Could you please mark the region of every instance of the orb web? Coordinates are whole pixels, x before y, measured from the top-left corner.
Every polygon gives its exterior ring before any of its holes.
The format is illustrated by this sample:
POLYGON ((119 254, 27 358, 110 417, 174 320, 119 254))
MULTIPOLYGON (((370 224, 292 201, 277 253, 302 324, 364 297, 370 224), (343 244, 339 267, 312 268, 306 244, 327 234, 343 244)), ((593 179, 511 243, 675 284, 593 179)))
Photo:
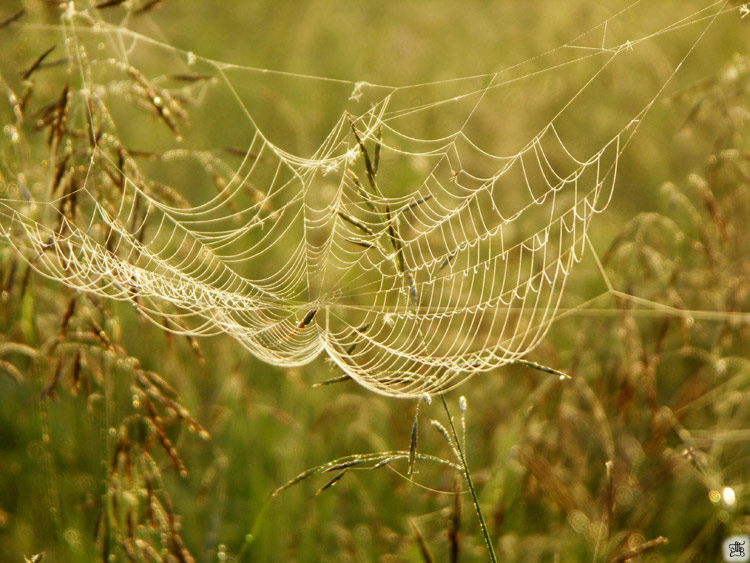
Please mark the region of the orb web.
MULTIPOLYGON (((606 40, 608 20, 584 37, 547 54, 537 69, 513 68, 485 75, 403 86, 295 75, 215 61, 166 45, 131 29, 127 20, 110 24, 95 11, 71 2, 59 23, 45 31, 61 36, 66 55, 58 89, 34 127, 47 134, 45 166, 28 166, 0 200, 2 237, 42 274, 76 289, 132 303, 139 312, 171 331, 199 335, 228 334, 259 359, 278 366, 299 366, 325 353, 346 374, 368 388, 388 395, 413 396, 450 390, 471 375, 519 360, 538 345, 555 319, 568 276, 583 255, 590 229, 612 198, 621 153, 679 64, 674 64, 662 86, 608 135, 598 135, 595 148, 585 148, 567 120, 570 113, 585 113, 587 89, 614 63, 654 38, 687 29, 695 39, 681 56, 686 57, 725 4, 714 2, 680 20, 623 41, 606 40), (536 76, 567 72, 570 66, 583 69, 580 87, 557 101, 534 135, 505 142, 505 154, 475 140, 485 115, 501 103, 505 88, 536 76), (307 155, 276 142, 281 127, 260 92, 282 89, 287 80, 324 89, 339 106, 323 139, 307 155), (199 135, 211 120, 235 124, 219 130, 227 140, 199 135)), ((19 114, 13 132, 25 134, 19 114)))

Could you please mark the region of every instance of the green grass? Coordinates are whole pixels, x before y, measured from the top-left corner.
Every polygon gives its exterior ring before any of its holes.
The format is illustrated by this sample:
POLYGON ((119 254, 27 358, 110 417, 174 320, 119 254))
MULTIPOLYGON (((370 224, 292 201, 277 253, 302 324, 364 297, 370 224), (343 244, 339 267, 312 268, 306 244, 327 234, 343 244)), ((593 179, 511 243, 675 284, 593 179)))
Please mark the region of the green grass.
MULTIPOLYGON (((750 345, 750 187, 747 22, 735 12, 719 18, 643 121, 621 159, 613 203, 591 231, 601 271, 590 250, 568 282, 563 314, 528 360, 570 373, 570 381, 519 364, 474 377, 445 398, 457 422, 459 393, 467 399, 463 450, 471 485, 460 470, 423 457, 433 456, 462 465, 432 420, 452 430, 440 400, 419 405, 417 441, 412 438, 416 402, 378 396, 349 381, 315 388, 313 384, 342 374, 320 358, 304 368, 282 369, 263 364, 226 335, 195 339, 168 334, 136 314, 132 305, 89 297, 43 279, 6 244, 0 251, 0 422, 0 562, 46 552, 46 561, 139 560, 416 561, 487 560, 488 554, 472 500, 474 492, 499 561, 511 561, 665 561, 716 560, 725 536, 750 532, 748 505, 750 345), (324 472, 339 460, 392 450, 408 454, 374 470, 372 461, 324 472), (314 467, 319 471, 273 496, 287 481, 314 467), (737 493, 733 506, 721 501, 724 486, 737 493), (621 293, 607 293, 606 280, 621 293)), ((166 1, 147 15, 131 19, 133 29, 211 59, 308 75, 392 85, 416 84, 490 72, 528 60, 509 75, 524 78, 486 95, 468 131, 482 144, 503 153, 518 150, 600 66, 584 63, 537 75, 533 73, 570 56, 565 49, 541 60, 531 59, 576 37, 630 2, 509 3, 407 2, 210 3, 166 1)), ((560 123, 577 154, 585 154, 624 126, 666 79, 706 23, 659 36, 602 74, 560 123)), ((367 92, 361 102, 351 101, 352 85, 254 73, 240 68, 226 73, 270 137, 289 150, 310 154, 345 109, 357 114, 382 92, 367 92)), ((2 83, 21 93, 20 72, 53 43, 60 45, 50 57, 63 56, 62 37, 28 26, 35 21, 57 21, 57 6, 28 1, 25 19, 0 30, 2 83)), ((182 125, 186 146, 244 146, 247 140, 226 86, 211 86, 201 104, 188 106, 189 125, 182 125)), ((30 183, 49 180, 47 135, 26 129, 21 148, 2 140, 0 174, 3 191, 25 174, 30 183)), ((125 103, 112 103, 129 149, 155 150, 174 142, 168 126, 125 103)), ((612 44, 673 22, 707 3, 682 1, 644 9, 649 20, 617 18, 607 32, 612 44)), ((184 198, 201 202, 212 183, 194 181, 201 169, 143 161, 144 170, 184 182, 184 198)), ((58 97, 66 72, 59 66, 37 71, 29 112, 58 97)), ((379 174, 397 191, 411 189, 423 163, 383 159, 379 174)), ((182 68, 174 50, 137 46, 130 62, 144 70, 182 68)), ((407 106, 452 96, 458 85, 446 83, 400 92, 395 102, 407 106)), ((413 128, 436 137, 462 119, 446 107, 444 122, 410 117, 413 128)), ((7 96, 0 103, 0 123, 13 123, 7 96)), ((125 16, 122 6, 101 13, 111 23, 125 16)), ((0 21, 23 6, 18 2, 1 8, 0 21)), ((601 42, 599 30, 583 39, 601 42)))

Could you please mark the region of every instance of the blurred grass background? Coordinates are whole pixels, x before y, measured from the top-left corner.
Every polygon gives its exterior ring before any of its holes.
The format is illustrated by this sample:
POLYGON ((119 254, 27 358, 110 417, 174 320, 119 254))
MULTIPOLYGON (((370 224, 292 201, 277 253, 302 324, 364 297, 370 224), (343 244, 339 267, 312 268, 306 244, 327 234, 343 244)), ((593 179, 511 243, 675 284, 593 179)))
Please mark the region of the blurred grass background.
MULTIPOLYGON (((676 309, 710 311, 712 318, 672 314, 609 295, 559 321, 530 359, 571 373, 568 383, 518 365, 474 378, 447 398, 456 412, 459 393, 467 396, 467 453, 498 555, 505 561, 623 560, 631 552, 635 561, 715 561, 724 536, 750 532, 748 476, 750 472, 748 385, 750 378, 750 275, 747 21, 736 11, 720 17, 649 114, 621 159, 614 201, 591 237, 610 281, 623 292, 676 309), (662 536, 670 542, 637 553, 640 545, 662 536), (721 495, 727 486, 736 493, 732 504, 721 495)), ((350 383, 313 388, 312 383, 338 375, 321 358, 305 369, 281 370, 260 363, 228 338, 189 339, 172 337, 138 317, 127 305, 89 300, 43 280, 3 247, 2 264, 0 425, 0 560, 14 561, 44 551, 49 561, 129 560, 128 536, 153 546, 141 559, 221 561, 419 561, 425 558, 411 525, 415 524, 436 561, 450 561, 455 484, 465 490, 458 473, 420 462, 413 483, 405 477, 406 464, 373 471, 350 471, 334 488, 315 495, 327 478, 309 479, 271 499, 270 492, 303 470, 349 454, 408 448, 415 403, 376 396, 350 383), (135 418, 151 388, 137 376, 155 371, 173 388, 189 418, 155 400, 167 435, 187 470, 182 477, 159 438, 135 418), (55 341, 72 298, 78 303, 68 323, 69 340, 55 341), (149 521, 148 506, 165 510, 160 528, 149 521), (173 544, 175 534, 184 540, 186 552, 173 544)), ((127 25, 168 45, 238 65, 386 85, 417 84, 492 72, 529 60, 514 73, 528 78, 501 89, 480 107, 471 134, 497 152, 518 150, 577 91, 598 65, 575 65, 537 76, 554 58, 533 59, 581 35, 631 2, 338 2, 165 2, 142 16, 128 18, 127 25)), ((566 140, 585 153, 622 128, 659 89, 706 23, 647 42, 636 56, 606 71, 564 121, 566 140)), ((348 104, 351 86, 238 71, 231 76, 261 124, 283 147, 309 155, 348 104)), ((51 41, 33 22, 55 21, 61 8, 52 2, 7 2, 0 9, 0 20, 26 7, 26 18, 0 31, 5 85, 18 88, 19 74, 51 41)), ((191 109, 191 135, 212 147, 243 143, 236 112, 221 110, 228 92, 218 87, 206 104, 191 109)), ((606 39, 613 45, 680 19, 708 3, 671 0, 614 20, 606 39)), ((486 559, 470 498, 460 494, 460 561, 486 559)), ((569 283, 566 305, 575 305, 607 290, 590 253, 569 283)), ((428 422, 443 415, 436 403, 420 409, 420 451, 450 458, 449 447, 428 422)), ((169 68, 172 49, 134 52, 144 67, 169 68)), ((5 153, 0 172, 7 183, 25 166, 5 153)), ((100 12, 110 23, 123 20, 127 6, 100 12)), ((127 133, 144 148, 151 139, 137 130, 127 133)), ((581 39, 585 45, 603 40, 600 30, 581 39)), ((4 101, 0 115, 9 124, 12 107, 4 101)), ((446 84, 430 91, 442 97, 453 86, 446 84)), ((46 100, 41 85, 31 105, 46 100)))

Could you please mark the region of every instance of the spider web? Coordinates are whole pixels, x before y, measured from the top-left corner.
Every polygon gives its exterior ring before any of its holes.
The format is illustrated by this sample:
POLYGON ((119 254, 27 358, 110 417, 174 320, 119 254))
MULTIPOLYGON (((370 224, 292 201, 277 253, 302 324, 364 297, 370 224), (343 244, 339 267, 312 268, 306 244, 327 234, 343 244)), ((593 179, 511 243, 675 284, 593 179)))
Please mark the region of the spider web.
POLYGON ((568 276, 584 254, 590 228, 611 201, 621 154, 656 100, 715 19, 728 10, 726 2, 716 2, 626 39, 609 30, 639 7, 637 1, 584 35, 526 62, 489 74, 404 86, 330 79, 238 66, 182 51, 135 30, 129 18, 112 23, 96 11, 70 2, 58 25, 38 28, 62 36, 66 52, 63 90, 39 121, 49 132, 46 166, 29 166, 0 201, 2 236, 42 274, 76 289, 132 303, 139 312, 171 331, 193 335, 229 334, 262 361, 281 366, 302 366, 324 353, 347 375, 378 393, 409 397, 450 390, 471 375, 519 360, 538 345, 557 316, 568 276), (653 40, 676 32, 692 37, 658 87, 613 130, 582 142, 573 125, 591 102, 588 91, 611 67, 653 40), (549 110, 528 118, 541 124, 528 138, 478 143, 476 134, 488 112, 501 110, 506 89, 533 87, 533 78, 567 72, 580 70, 580 85, 549 110), (269 90, 283 96, 292 81, 324 94, 335 106, 326 134, 309 154, 277 142, 284 124, 267 107, 269 90), (210 118, 234 124, 221 141, 198 135, 210 118))

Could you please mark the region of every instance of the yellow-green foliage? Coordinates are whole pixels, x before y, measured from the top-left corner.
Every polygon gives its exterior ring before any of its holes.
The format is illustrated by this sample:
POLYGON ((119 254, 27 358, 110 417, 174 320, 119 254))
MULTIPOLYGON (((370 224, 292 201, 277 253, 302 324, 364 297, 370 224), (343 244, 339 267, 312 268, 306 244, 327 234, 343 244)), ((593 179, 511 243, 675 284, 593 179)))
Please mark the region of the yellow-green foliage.
MULTIPOLYGON (((723 538, 735 533, 750 534, 750 184, 748 11, 738 2, 666 1, 641 22, 634 2, 340 2, 205 2, 102 2, 97 16, 162 41, 153 61, 134 49, 129 68, 110 77, 130 93, 108 109, 127 124, 101 146, 122 147, 121 170, 135 162, 150 175, 149 194, 177 208, 215 196, 221 176, 206 175, 217 161, 203 161, 163 173, 163 153, 147 152, 183 136, 188 151, 196 139, 221 150, 243 143, 242 125, 229 113, 201 111, 230 102, 230 91, 215 84, 202 99, 203 76, 183 76, 190 97, 148 81, 149 71, 188 51, 241 66, 225 68, 272 139, 291 152, 310 154, 345 108, 352 85, 247 71, 250 67, 393 86, 438 82, 430 97, 404 89, 404 108, 451 98, 454 79, 507 69, 508 88, 488 92, 467 133, 502 152, 517 150, 570 99, 577 107, 563 124, 574 149, 591 150, 638 115, 637 131, 621 155, 613 203, 593 229, 582 266, 568 281, 558 320, 528 361, 563 371, 569 379, 520 364, 476 376, 446 396, 452 425, 438 398, 405 401, 378 396, 348 380, 321 358, 303 368, 278 369, 260 362, 227 335, 199 338, 170 333, 181 328, 167 317, 152 323, 130 302, 103 299, 50 282, 36 272, 34 254, 21 255, 4 239, 0 258, 0 562, 46 553, 44 561, 460 561, 486 560, 487 553, 460 459, 464 454, 494 549, 502 561, 667 561, 718 560, 723 538), (601 65, 562 65, 581 32, 588 44, 621 45, 635 30, 661 30, 638 56, 603 71, 589 89, 580 90, 601 65), (185 180, 183 191, 160 182, 160 173, 185 180), (593 27, 627 7, 608 27, 593 27), (555 49, 541 68, 534 57, 555 49), (648 114, 637 114, 653 98, 648 114)), ((69 98, 80 92, 82 78, 68 71, 63 43, 41 58, 54 42, 76 41, 76 32, 57 26, 66 3, 16 0, 0 5, 1 81, 0 189, 4 197, 24 198, 25 182, 59 190, 60 214, 76 214, 75 191, 96 164, 104 189, 118 190, 118 171, 96 159, 90 138, 107 120, 92 107, 93 126, 83 113, 67 114, 69 98)), ((418 157, 411 168, 389 169, 385 154, 377 166, 378 179, 406 192, 422 173, 418 157)), ((445 123, 418 123, 420 129, 433 136, 461 121, 445 105, 445 123)), ((365 190, 376 189, 370 166, 358 172, 365 190)), ((383 239, 402 260, 395 233, 383 239)))

